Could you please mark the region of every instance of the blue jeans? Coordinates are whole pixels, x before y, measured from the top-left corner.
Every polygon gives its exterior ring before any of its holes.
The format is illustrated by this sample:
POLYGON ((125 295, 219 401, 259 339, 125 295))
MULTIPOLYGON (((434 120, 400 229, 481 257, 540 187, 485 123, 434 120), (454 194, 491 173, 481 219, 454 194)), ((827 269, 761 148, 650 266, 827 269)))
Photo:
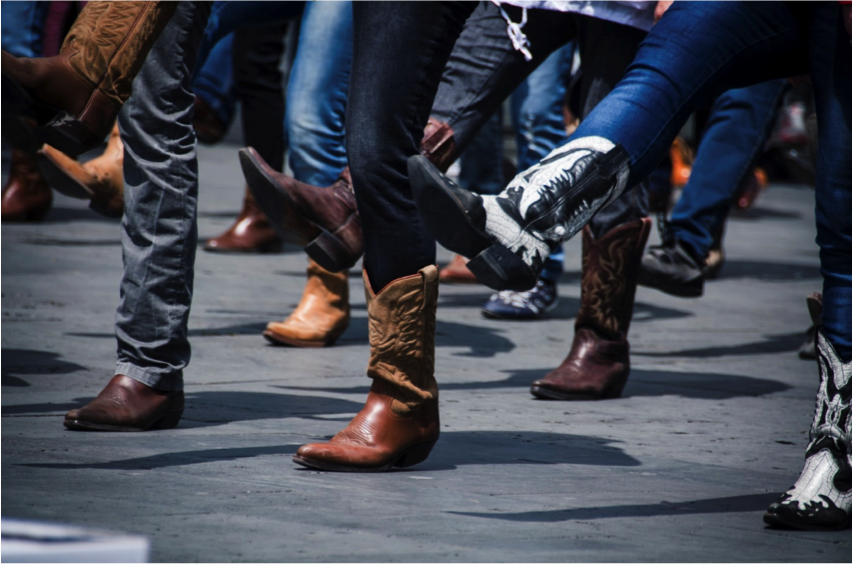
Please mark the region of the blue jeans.
POLYGON ((197 71, 193 84, 193 90, 207 105, 226 128, 232 121, 236 103, 232 59, 232 51, 234 34, 230 33, 217 43, 213 47, 202 67, 197 71))
POLYGON ((467 190, 482 194, 498 194, 506 186, 503 167, 503 123, 499 110, 484 123, 481 129, 473 137, 465 150, 459 157, 460 172, 459 177, 459 184, 467 190))
POLYGON ((195 139, 192 123, 194 96, 191 85, 192 73, 210 7, 206 2, 180 2, 175 14, 150 52, 133 85, 133 94, 119 114, 119 125, 124 145, 125 212, 122 222, 122 239, 124 270, 116 319, 118 349, 117 374, 123 374, 156 389, 170 391, 183 389, 183 371, 190 359, 187 325, 193 289, 194 262, 197 244, 197 222, 198 170, 195 139))
POLYGON ((733 195, 751 168, 774 122, 779 100, 786 87, 785 80, 775 80, 728 91, 714 101, 706 127, 702 135, 689 179, 673 212, 667 231, 696 257, 705 258, 714 243, 715 235, 727 217, 733 195))
POLYGON ((816 169, 816 208, 817 240, 824 283, 823 331, 845 362, 851 359, 851 151, 851 60, 850 39, 842 24, 839 4, 828 2, 786 4, 779 2, 675 2, 649 34, 623 80, 580 126, 572 138, 599 135, 623 146, 630 157, 631 183, 646 177, 665 156, 671 142, 691 113, 727 90, 783 77, 811 73, 818 119, 819 151, 816 169))
POLYGON ((289 163, 296 179, 313 185, 326 186, 334 182, 347 165, 344 125, 352 59, 353 28, 352 3, 348 2, 308 2, 303 13, 298 46, 287 90, 287 107, 285 127, 290 144, 289 163))
POLYGON ((50 2, 39 1, 41 2, 30 1, 12 2, 8 1, 0 3, 0 15, 2 15, 2 49, 17 57, 42 57, 44 36, 44 26, 50 2))

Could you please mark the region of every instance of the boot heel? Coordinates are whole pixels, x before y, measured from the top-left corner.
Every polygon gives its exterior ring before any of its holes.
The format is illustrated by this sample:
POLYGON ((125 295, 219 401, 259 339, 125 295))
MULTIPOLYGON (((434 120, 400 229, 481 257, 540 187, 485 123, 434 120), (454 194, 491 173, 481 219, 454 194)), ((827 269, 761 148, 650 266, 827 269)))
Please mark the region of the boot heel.
POLYGON ((322 267, 331 272, 338 272, 353 267, 363 253, 363 246, 358 243, 362 237, 360 222, 356 216, 352 215, 343 226, 334 233, 325 230, 305 247, 305 252, 322 267))
POLYGON ((183 413, 183 409, 166 412, 163 417, 151 428, 161 430, 170 429, 176 427, 180 421, 183 413))
POLYGON ((420 445, 411 448, 400 458, 394 463, 394 467, 404 468, 416 465, 426 460, 437 441, 433 441, 433 442, 420 445))
POLYGON ((498 291, 503 290, 525 291, 535 286, 538 276, 521 258, 502 245, 495 244, 475 256, 467 265, 470 271, 475 274, 478 280, 489 287, 498 291))

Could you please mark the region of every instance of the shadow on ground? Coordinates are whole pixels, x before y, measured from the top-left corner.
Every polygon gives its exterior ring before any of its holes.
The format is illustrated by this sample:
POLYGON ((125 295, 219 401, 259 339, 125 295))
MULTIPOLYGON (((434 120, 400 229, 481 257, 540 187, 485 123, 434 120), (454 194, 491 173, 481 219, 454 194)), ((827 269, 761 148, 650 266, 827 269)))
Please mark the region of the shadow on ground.
POLYGON ((67 374, 86 369, 78 364, 62 360, 61 355, 52 352, 26 349, 4 349, 2 351, 2 386, 23 387, 31 385, 24 380, 13 375, 67 374))
POLYGON ((805 331, 786 334, 764 335, 762 340, 749 342, 738 345, 726 346, 716 346, 675 351, 658 352, 637 350, 632 350, 632 354, 637 356, 665 358, 674 357, 709 358, 732 356, 752 355, 789 352, 798 350, 805 337, 805 331))
POLYGON ((447 512, 458 515, 518 522, 551 523, 564 521, 667 516, 676 516, 688 514, 730 513, 762 511, 779 498, 780 493, 763 493, 680 502, 663 501, 659 503, 576 508, 568 509, 511 513, 447 512))

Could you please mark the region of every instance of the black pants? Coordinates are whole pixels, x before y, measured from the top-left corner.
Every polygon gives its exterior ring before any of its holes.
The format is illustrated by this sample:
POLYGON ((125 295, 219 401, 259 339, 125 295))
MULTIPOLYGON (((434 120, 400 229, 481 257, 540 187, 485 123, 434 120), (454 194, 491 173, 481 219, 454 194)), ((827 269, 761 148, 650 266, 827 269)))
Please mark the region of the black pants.
POLYGON ((346 120, 346 139, 349 162, 364 234, 365 253, 364 265, 374 292, 378 292, 392 280, 415 273, 422 268, 435 262, 435 241, 423 224, 412 197, 407 170, 407 158, 417 154, 444 68, 465 21, 477 5, 473 2, 356 2, 353 6, 354 30, 354 50, 346 120))

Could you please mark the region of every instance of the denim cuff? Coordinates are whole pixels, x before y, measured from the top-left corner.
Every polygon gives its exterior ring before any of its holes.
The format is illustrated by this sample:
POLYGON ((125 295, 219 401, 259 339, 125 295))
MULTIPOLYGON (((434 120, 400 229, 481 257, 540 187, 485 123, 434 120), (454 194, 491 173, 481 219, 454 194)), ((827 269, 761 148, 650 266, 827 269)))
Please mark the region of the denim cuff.
POLYGON ((170 374, 163 374, 150 372, 145 369, 126 362, 117 362, 115 374, 128 376, 128 377, 157 390, 169 392, 183 390, 183 371, 170 374))

